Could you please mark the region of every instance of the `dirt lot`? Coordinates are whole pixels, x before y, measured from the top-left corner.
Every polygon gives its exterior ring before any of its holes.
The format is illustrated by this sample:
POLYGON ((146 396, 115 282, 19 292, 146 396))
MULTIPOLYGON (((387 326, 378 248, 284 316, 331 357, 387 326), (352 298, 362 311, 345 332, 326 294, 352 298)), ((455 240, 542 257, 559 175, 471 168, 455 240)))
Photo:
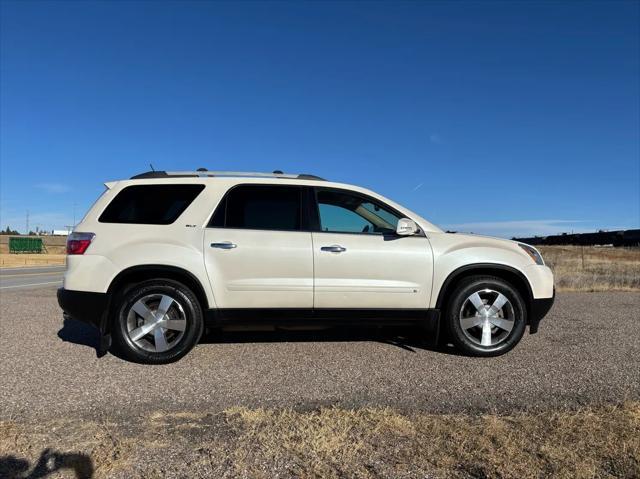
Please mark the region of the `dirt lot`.
POLYGON ((537 335, 527 336, 513 352, 495 359, 464 358, 449 348, 435 350, 424 345, 413 331, 401 329, 255 333, 230 333, 206 338, 191 354, 176 364, 154 367, 129 364, 114 356, 96 357, 97 334, 76 321, 63 321, 55 300, 55 286, 13 286, 0 292, 0 478, 20 479, 41 477, 112 478, 210 477, 231 478, 417 478, 640 477, 640 341, 637 312, 640 308, 640 249, 542 247, 546 261, 554 268, 560 292, 555 305, 537 335), (562 292, 568 290, 611 291, 606 293, 562 292))
POLYGON ((50 286, 42 288, 1 292, 2 329, 0 355, 0 477, 44 477, 57 467, 60 477, 390 477, 639 477, 638 446, 640 411, 640 339, 637 333, 640 296, 636 293, 561 293, 537 335, 526 336, 516 349, 505 356, 485 360, 460 356, 450 349, 434 350, 424 346, 411 330, 238 333, 209 337, 178 364, 154 367, 131 364, 112 356, 95 357, 96 333, 77 321, 63 321, 50 286))

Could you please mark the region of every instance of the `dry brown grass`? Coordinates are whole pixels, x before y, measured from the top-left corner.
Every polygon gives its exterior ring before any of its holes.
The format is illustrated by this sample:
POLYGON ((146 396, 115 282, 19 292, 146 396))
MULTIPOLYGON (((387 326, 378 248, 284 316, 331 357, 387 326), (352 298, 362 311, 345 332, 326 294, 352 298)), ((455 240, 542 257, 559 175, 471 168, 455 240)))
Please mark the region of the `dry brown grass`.
POLYGON ((415 414, 406 416, 387 409, 368 409, 353 411, 329 408, 309 413, 286 411, 234 409, 228 412, 230 422, 240 434, 233 458, 238 474, 254 477, 269 477, 259 472, 264 463, 286 465, 293 477, 423 477, 433 475, 440 477, 486 477, 519 478, 555 477, 564 478, 611 477, 637 477, 640 472, 640 403, 617 407, 607 407, 596 410, 502 417, 493 415, 480 416, 415 414))
POLYGON ((18 254, 0 253, 0 267, 14 267, 35 266, 58 265, 64 265, 66 261, 66 254, 49 254, 45 253, 41 254, 18 254))
POLYGON ((52 420, 26 426, 13 421, 0 422, 0 477, 27 477, 25 466, 22 476, 7 466, 26 461, 30 470, 47 447, 54 447, 61 457, 68 457, 66 466, 91 468, 97 477, 147 477, 356 478, 479 478, 540 478, 640 477, 640 402, 629 402, 623 405, 593 407, 575 411, 522 413, 510 416, 405 414, 388 409, 349 410, 330 407, 308 412, 237 408, 213 415, 200 412, 169 414, 157 412, 140 419, 129 419, 116 423, 102 421, 52 420))
POLYGON ((640 248, 616 248, 565 246, 541 246, 539 248, 546 262, 554 272, 557 289, 561 291, 625 291, 640 290, 640 248))

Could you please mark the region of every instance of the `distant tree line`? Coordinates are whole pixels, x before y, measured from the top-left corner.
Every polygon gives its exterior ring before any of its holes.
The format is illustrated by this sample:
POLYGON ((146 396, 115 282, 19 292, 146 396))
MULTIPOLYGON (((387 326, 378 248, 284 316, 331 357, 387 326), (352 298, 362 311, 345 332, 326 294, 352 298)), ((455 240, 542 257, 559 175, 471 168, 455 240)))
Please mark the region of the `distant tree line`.
MULTIPOLYGON (((8 225, 5 230, 0 230, 0 235, 21 235, 21 233, 20 232, 16 230, 12 230, 8 225)), ((42 230, 32 231, 30 230, 28 234, 30 236, 45 235, 49 234, 49 232, 42 230)))
POLYGON ((593 233, 587 233, 571 234, 565 233, 558 235, 540 236, 525 238, 513 238, 514 240, 533 245, 602 245, 625 246, 640 246, 640 229, 632 230, 606 231, 600 231, 593 233))

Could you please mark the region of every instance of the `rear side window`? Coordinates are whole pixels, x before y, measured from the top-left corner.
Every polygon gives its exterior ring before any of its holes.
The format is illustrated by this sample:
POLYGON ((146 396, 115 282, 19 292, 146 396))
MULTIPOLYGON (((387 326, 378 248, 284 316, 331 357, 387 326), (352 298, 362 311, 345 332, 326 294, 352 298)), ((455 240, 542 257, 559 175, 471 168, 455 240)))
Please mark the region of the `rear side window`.
POLYGON ((99 222, 106 223, 149 224, 165 225, 173 223, 195 199, 204 188, 204 185, 188 184, 157 185, 136 185, 127 187, 118 193, 99 218, 99 222))
POLYGON ((255 229, 264 230, 297 231, 301 230, 301 202, 302 188, 294 186, 248 185, 241 185, 230 190, 217 207, 209 226, 217 227, 255 229))

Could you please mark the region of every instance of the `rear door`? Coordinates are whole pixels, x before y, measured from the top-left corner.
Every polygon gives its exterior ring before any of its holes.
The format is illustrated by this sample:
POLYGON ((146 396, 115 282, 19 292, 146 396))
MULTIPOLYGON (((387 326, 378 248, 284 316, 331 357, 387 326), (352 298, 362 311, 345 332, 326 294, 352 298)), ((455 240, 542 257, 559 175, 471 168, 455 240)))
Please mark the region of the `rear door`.
POLYGON ((207 271, 217 306, 223 308, 311 308, 313 304, 313 258, 311 234, 307 226, 307 215, 303 215, 303 187, 292 185, 246 184, 232 187, 220 202, 204 235, 204 256, 207 271))
POLYGON ((395 233, 397 221, 404 216, 392 208, 362 194, 346 190, 330 188, 315 188, 319 220, 319 231, 313 233, 315 276, 314 308, 363 309, 422 309, 428 307, 431 291, 433 267, 432 252, 427 238, 422 232, 413 236, 399 236, 395 233))

